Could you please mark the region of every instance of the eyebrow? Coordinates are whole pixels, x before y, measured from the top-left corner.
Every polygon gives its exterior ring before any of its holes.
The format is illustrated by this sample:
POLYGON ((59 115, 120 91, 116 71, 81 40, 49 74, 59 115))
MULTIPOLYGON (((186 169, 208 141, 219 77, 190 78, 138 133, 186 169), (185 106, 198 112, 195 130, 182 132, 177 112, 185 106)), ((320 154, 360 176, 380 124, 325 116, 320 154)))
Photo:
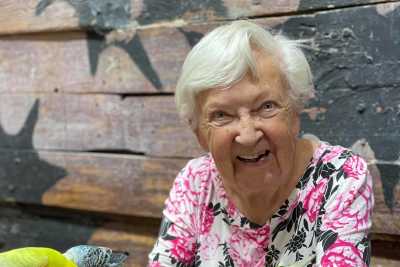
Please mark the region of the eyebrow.
POLYGON ((205 105, 204 107, 204 111, 207 113, 216 111, 222 109, 224 110, 231 109, 230 104, 218 102, 219 101, 215 101, 205 105))

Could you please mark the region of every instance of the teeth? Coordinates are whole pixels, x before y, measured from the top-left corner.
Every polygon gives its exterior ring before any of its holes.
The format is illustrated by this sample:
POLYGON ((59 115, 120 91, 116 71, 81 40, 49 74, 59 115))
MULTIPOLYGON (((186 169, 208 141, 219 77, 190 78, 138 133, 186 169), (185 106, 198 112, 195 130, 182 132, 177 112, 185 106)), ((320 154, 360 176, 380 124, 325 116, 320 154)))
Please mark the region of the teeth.
POLYGON ((248 155, 243 155, 236 157, 240 160, 249 161, 257 161, 263 157, 264 156, 269 154, 269 153, 268 149, 267 151, 256 154, 248 155))
POLYGON ((264 154, 265 153, 260 153, 262 154, 254 155, 244 155, 238 156, 241 158, 251 160, 251 159, 255 159, 264 154))

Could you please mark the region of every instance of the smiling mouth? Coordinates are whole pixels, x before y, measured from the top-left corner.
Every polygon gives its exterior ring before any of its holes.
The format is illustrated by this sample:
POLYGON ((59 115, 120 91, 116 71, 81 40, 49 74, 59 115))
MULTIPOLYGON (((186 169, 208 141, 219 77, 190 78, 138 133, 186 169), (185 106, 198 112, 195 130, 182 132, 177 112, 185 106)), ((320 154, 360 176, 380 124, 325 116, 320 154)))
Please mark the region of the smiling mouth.
POLYGON ((266 150, 265 153, 259 154, 260 155, 242 156, 237 156, 237 159, 243 162, 250 163, 254 163, 259 161, 265 158, 269 155, 270 151, 268 150, 266 150))

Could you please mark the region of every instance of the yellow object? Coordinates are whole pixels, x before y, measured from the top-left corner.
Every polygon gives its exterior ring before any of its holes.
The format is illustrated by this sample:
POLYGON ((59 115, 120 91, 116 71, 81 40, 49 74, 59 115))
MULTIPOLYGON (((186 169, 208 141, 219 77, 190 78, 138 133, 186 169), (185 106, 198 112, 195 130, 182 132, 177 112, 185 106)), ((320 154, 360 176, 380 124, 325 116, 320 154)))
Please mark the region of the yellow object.
POLYGON ((77 265, 68 259, 59 252, 53 249, 48 248, 32 247, 27 247, 11 250, 6 252, 0 253, 0 267, 77 267, 77 265))

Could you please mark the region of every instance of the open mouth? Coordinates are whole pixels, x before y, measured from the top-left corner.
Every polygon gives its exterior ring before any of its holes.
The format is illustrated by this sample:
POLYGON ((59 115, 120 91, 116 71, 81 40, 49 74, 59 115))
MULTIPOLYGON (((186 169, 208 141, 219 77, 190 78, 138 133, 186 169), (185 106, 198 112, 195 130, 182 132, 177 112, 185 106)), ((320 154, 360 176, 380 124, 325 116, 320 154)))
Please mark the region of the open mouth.
POLYGON ((269 155, 270 151, 268 150, 264 151, 266 152, 260 154, 254 155, 249 155, 243 156, 245 155, 239 156, 237 156, 237 159, 243 162, 250 163, 254 163, 259 161, 265 158, 269 155))

